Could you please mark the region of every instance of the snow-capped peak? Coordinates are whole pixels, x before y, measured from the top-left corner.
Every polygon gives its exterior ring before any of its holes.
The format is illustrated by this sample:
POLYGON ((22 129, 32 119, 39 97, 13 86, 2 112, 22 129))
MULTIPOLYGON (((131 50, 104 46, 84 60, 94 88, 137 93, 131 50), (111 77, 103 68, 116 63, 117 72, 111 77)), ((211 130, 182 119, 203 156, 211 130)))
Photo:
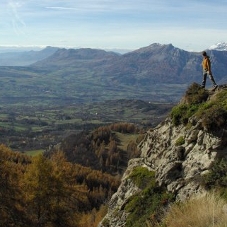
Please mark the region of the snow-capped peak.
POLYGON ((226 51, 227 51, 227 43, 225 42, 220 42, 222 43, 218 43, 213 45, 208 48, 210 50, 226 51))

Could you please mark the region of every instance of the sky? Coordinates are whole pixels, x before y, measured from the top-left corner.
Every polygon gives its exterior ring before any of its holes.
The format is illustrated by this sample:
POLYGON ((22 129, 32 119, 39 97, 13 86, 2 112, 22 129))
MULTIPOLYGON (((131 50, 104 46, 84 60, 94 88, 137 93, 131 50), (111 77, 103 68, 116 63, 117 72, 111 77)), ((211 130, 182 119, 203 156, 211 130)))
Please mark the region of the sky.
POLYGON ((208 48, 212 45, 221 42, 227 42, 227 0, 188 0, 190 1, 182 0, 1 0, 0 7, 0 46, 39 46, 43 47, 48 46, 72 48, 120 49, 126 49, 133 50, 148 46, 153 43, 168 44, 172 44, 176 47, 189 51, 201 51, 208 48))

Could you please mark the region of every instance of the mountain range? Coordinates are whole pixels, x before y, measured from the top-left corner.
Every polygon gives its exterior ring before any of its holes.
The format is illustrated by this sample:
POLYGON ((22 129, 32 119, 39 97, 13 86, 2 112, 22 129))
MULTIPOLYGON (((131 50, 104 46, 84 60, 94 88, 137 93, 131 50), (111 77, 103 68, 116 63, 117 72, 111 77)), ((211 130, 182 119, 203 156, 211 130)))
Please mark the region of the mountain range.
MULTIPOLYGON (((57 50, 62 48, 58 47, 54 47, 48 46, 44 48, 42 47, 35 47, 37 46, 31 47, 24 47, 10 46, 8 47, 0 46, 0 66, 22 66, 29 65, 38 61, 44 59, 54 53, 57 50)), ((223 42, 221 42, 210 46, 210 47, 206 49, 211 50, 227 51, 227 43, 223 42)), ((118 49, 114 48, 116 49, 107 49, 104 51, 110 52, 114 52, 120 54, 125 54, 132 51, 133 50, 125 49, 118 49)), ((78 48, 72 48, 75 49, 80 49, 78 48)))
MULTIPOLYGON (((25 97, 31 99, 35 97, 60 99, 72 99, 76 102, 95 101, 101 101, 115 99, 139 99, 152 101, 177 102, 184 92, 186 87, 193 82, 200 83, 202 79, 201 64, 202 59, 201 52, 191 52, 180 49, 170 44, 164 45, 155 43, 148 46, 123 54, 96 49, 86 48, 75 49, 53 48, 49 47, 43 50, 38 54, 42 57, 28 66, 18 67, 0 67, 0 72, 2 87, 1 94, 5 97, 12 97, 12 89, 14 93, 13 97, 25 97)), ((227 69, 226 65, 227 57, 227 51, 221 51, 213 49, 206 49, 212 60, 213 74, 218 84, 227 82, 227 69)), ((211 85, 208 80, 207 86, 211 85)))
MULTIPOLYGON (((111 81, 117 81, 120 83, 125 83, 135 85, 141 85, 149 83, 186 83, 194 81, 198 81, 198 79, 201 75, 201 54, 194 52, 188 52, 181 49, 177 48, 170 44, 166 45, 163 45, 155 43, 147 47, 144 47, 134 51, 121 55, 111 52, 86 48, 76 49, 59 49, 52 55, 43 60, 39 61, 36 63, 32 64, 32 67, 41 67, 45 68, 52 67, 58 68, 75 67, 79 65, 89 70, 92 70, 92 73, 97 76, 103 78, 107 77, 111 81)), ((227 76, 227 70, 225 66, 227 58, 227 51, 208 50, 213 64, 213 70, 218 81, 227 76)))

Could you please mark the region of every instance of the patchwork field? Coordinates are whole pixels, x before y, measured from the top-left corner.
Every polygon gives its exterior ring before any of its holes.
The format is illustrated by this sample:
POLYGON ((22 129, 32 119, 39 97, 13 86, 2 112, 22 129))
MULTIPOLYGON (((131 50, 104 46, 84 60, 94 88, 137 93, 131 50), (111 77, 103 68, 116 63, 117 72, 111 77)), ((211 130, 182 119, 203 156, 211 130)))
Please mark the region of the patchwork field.
POLYGON ((56 144, 64 138, 72 133, 95 129, 100 126, 120 122, 128 122, 133 123, 144 129, 157 125, 168 113, 172 107, 173 104, 153 103, 137 100, 117 100, 113 101, 107 101, 100 103, 94 103, 52 106, 23 105, 19 103, 8 105, 0 105, 0 143, 3 143, 15 150, 26 151, 46 150, 48 147, 56 144))

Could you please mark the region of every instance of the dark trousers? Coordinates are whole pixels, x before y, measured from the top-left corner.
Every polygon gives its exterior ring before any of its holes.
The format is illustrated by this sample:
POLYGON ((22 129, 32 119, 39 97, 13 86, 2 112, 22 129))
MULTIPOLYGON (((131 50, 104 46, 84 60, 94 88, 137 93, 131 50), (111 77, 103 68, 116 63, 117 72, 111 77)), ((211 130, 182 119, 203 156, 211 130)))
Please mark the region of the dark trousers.
POLYGON ((203 75, 202 87, 205 87, 207 78, 208 75, 210 79, 213 84, 214 87, 216 84, 216 83, 213 76, 209 74, 205 71, 204 70, 203 75))

